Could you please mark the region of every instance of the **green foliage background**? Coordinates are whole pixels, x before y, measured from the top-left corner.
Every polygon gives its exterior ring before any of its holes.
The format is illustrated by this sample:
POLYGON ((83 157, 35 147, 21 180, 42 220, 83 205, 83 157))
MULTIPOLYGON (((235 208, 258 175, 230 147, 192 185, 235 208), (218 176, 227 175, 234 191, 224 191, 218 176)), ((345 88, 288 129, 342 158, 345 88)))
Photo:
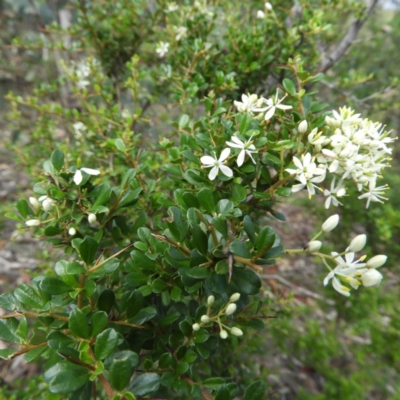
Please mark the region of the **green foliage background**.
MULTIPOLYGON (((187 17, 188 36, 183 43, 175 42, 172 27, 180 22, 174 15, 162 12, 168 2, 157 2, 161 10, 153 14, 145 1, 117 0, 112 6, 106 1, 70 3, 73 21, 67 35, 60 27, 53 11, 65 7, 65 2, 1 2, 2 11, 9 17, 3 20, 1 70, 6 73, 6 85, 14 91, 7 96, 7 121, 1 127, 12 131, 12 142, 5 143, 32 177, 34 183, 42 180, 42 165, 56 146, 65 152, 69 162, 81 157, 83 166, 105 164, 109 154, 113 154, 113 174, 109 183, 116 183, 127 162, 133 169, 138 159, 144 163, 148 207, 156 211, 160 204, 170 207, 169 182, 162 183, 162 173, 155 172, 165 161, 161 154, 155 165, 146 165, 146 152, 158 141, 166 149, 171 148, 179 132, 191 130, 190 121, 203 122, 200 117, 206 110, 218 118, 218 111, 245 92, 269 95, 286 77, 295 80, 293 70, 279 68, 300 56, 302 60, 292 65, 316 75, 321 60, 320 45, 335 46, 351 16, 362 11, 361 1, 301 1, 302 15, 297 15, 290 0, 274 4, 275 19, 264 25, 254 15, 263 2, 251 1, 244 5, 226 1, 211 2, 212 7, 225 14, 227 24, 198 11, 187 17), (83 55, 93 56, 90 75, 92 91, 79 94, 71 88, 78 79, 67 66, 72 61, 78 63, 83 55), (167 60, 159 60, 154 50, 157 42, 164 39, 172 42, 167 60), (83 140, 73 136, 73 124, 80 120, 89 128, 83 140), (254 24, 260 24, 261 35, 255 35, 254 24), (131 111, 128 118, 123 116, 124 109, 131 111), (140 134, 131 137, 132 129, 140 134)), ((359 228, 368 232, 369 254, 384 253, 390 257, 385 269, 386 280, 380 289, 358 292, 349 299, 340 297, 332 290, 321 286, 322 274, 316 273, 313 282, 304 282, 301 276, 290 277, 295 285, 306 287, 321 296, 311 301, 273 291, 268 281, 263 283, 263 315, 273 317, 265 320, 265 329, 250 331, 243 339, 221 344, 221 356, 204 362, 197 368, 208 376, 220 376, 231 379, 244 388, 257 379, 268 382, 268 398, 319 399, 400 399, 399 360, 400 309, 397 283, 400 228, 399 171, 398 152, 394 152, 392 171, 386 171, 385 179, 392 188, 387 204, 363 209, 354 195, 341 207, 342 231, 336 236, 331 234, 332 249, 359 228), (362 225, 355 228, 354 220, 362 225)), ((315 92, 314 112, 319 112, 318 105, 328 103, 331 109, 347 104, 372 119, 382 121, 396 131, 400 126, 398 50, 400 31, 400 12, 377 9, 365 25, 353 47, 326 73, 322 83, 309 82, 306 89, 315 92)), ((26 399, 41 398, 33 391, 46 386, 39 376, 27 391, 23 380, 1 390, 4 398, 26 399)), ((319 202, 291 199, 307 213, 326 218, 326 211, 319 202)), ((171 171, 181 156, 170 149, 171 171)), ((123 234, 116 229, 113 238, 124 245, 123 234)), ((8 202, 1 205, 4 214, 14 207, 8 202)), ((58 399, 64 396, 47 394, 45 399, 58 399)), ((155 213, 152 217, 156 221, 163 217, 155 213)), ((43 271, 52 278, 51 269, 43 271)))

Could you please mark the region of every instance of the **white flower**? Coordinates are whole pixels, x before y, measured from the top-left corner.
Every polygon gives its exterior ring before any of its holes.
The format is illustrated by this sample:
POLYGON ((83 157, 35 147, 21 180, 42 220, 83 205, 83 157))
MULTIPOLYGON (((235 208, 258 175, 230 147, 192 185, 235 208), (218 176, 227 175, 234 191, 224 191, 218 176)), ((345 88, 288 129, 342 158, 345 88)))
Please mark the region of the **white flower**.
POLYGON ((328 218, 322 225, 322 231, 327 232, 329 232, 336 228, 337 224, 338 225, 339 220, 339 216, 340 215, 336 214, 328 218))
POLYGON ((272 6, 269 2, 265 2, 265 7, 268 11, 272 11, 273 7, 272 6))
POLYGON ((159 42, 156 49, 156 53, 158 54, 160 58, 164 57, 168 52, 170 44, 166 42, 161 42, 163 41, 159 42))
POLYGON ((251 116, 255 112, 262 112, 262 109, 259 108, 265 100, 264 98, 260 98, 255 94, 248 95, 244 94, 241 95, 242 102, 237 101, 233 101, 235 106, 239 112, 245 112, 250 114, 251 116))
POLYGON ((226 309, 225 314, 225 315, 229 315, 233 314, 236 310, 237 309, 237 305, 233 303, 230 303, 226 309))
POLYGON ((25 222, 27 226, 31 227, 38 226, 41 224, 41 221, 36 219, 31 219, 33 220, 29 220, 25 222))
POLYGON ((209 316, 205 315, 202 315, 201 317, 201 321, 204 323, 208 323, 210 320, 209 316))
POLYGON ((345 259, 342 257, 336 252, 331 252, 332 256, 334 256, 336 261, 339 267, 340 266, 343 268, 355 270, 366 266, 366 263, 361 263, 359 262, 366 258, 364 256, 359 259, 355 261, 354 260, 355 253, 354 252, 350 252, 345 254, 345 259))
POLYGON ((303 134, 304 133, 306 132, 308 128, 308 124, 306 120, 304 120, 299 123, 298 128, 299 133, 303 134))
POLYGON ((35 211, 39 209, 40 208, 40 204, 38 200, 37 199, 33 197, 29 197, 29 201, 32 206, 33 207, 35 211))
POLYGON ((265 17, 265 13, 263 11, 259 10, 257 12, 257 18, 260 19, 264 19, 265 17))
POLYGON ((209 295, 211 296, 208 296, 207 300, 207 304, 209 307, 212 306, 215 300, 215 297, 213 295, 209 295))
POLYGON ((82 138, 83 134, 86 133, 87 129, 87 127, 80 121, 77 122, 73 124, 73 128, 75 133, 75 137, 78 139, 82 138))
POLYGON ((175 11, 179 9, 179 6, 175 3, 177 2, 172 2, 168 4, 166 9, 163 11, 166 13, 170 13, 175 11))
POLYGON ((233 171, 228 167, 222 164, 228 158, 230 153, 230 149, 226 147, 222 152, 219 158, 208 156, 204 156, 200 159, 205 168, 212 168, 209 173, 208 177, 211 181, 215 179, 218 174, 219 170, 228 177, 233 177, 233 171))
POLYGON ((88 216, 88 221, 90 225, 96 224, 95 223, 97 220, 97 218, 95 214, 91 213, 88 216))
POLYGON ((222 339, 226 339, 228 336, 228 335, 227 331, 222 329, 220 332, 220 336, 222 339))
POLYGON ((335 179, 337 178, 333 178, 330 189, 331 190, 325 189, 323 193, 327 198, 325 202, 325 208, 329 210, 331 203, 335 206, 337 206, 343 203, 340 203, 337 199, 337 197, 341 197, 345 195, 347 190, 343 188, 343 182, 341 179, 336 187, 335 186, 335 179))
POLYGON ((77 169, 74 175, 73 179, 76 185, 78 185, 82 182, 83 178, 82 171, 89 175, 93 175, 95 176, 100 174, 100 171, 88 168, 80 168, 82 169, 77 169))
POLYGON ((183 26, 179 26, 174 28, 175 34, 176 32, 175 40, 179 41, 187 36, 187 28, 183 26))
POLYGON ((240 329, 236 327, 232 327, 230 330, 230 333, 235 336, 241 336, 243 335, 243 331, 240 329))
POLYGON ((283 98, 279 99, 278 98, 278 89, 275 96, 275 98, 270 98, 264 101, 267 105, 268 106, 264 108, 261 110, 266 111, 266 113, 264 119, 267 120, 271 119, 274 114, 275 114, 276 110, 276 109, 280 109, 284 111, 287 110, 292 109, 292 106, 280 104, 286 98, 286 94, 283 98))
POLYGON ((197 323, 196 323, 192 325, 192 329, 195 331, 199 331, 200 329, 200 325, 197 323))
POLYGON ((313 240, 315 241, 310 241, 307 246, 307 251, 311 253, 318 251, 319 251, 322 245, 322 242, 317 240, 313 240))
POLYGON ((358 199, 368 198, 367 199, 366 209, 367 208, 368 208, 371 201, 374 202, 379 202, 383 203, 382 199, 383 200, 387 200, 387 198, 383 197, 384 191, 389 188, 387 187, 389 186, 385 185, 378 187, 374 187, 376 186, 376 182, 375 180, 371 180, 369 184, 369 191, 359 196, 358 199))
POLYGON ((241 294, 237 292, 233 294, 230 297, 229 301, 233 303, 234 302, 238 301, 239 300, 241 295, 239 295, 241 294))
POLYGON ((382 266, 387 260, 387 256, 385 255, 378 255, 373 257, 368 261, 367 262, 367 267, 372 268, 378 268, 382 266))
POLYGON ((252 153, 256 153, 257 152, 255 146, 251 143, 253 143, 251 139, 251 138, 245 142, 242 142, 238 137, 234 136, 231 137, 232 142, 226 142, 227 145, 231 147, 241 149, 237 159, 237 164, 239 167, 243 164, 245 157, 246 153, 250 157, 254 164, 256 163, 252 156, 252 153))
POLYGON ((72 227, 68 230, 68 234, 71 236, 74 236, 76 233, 76 229, 72 227))
POLYGON ((380 284, 383 277, 381 273, 378 271, 374 269, 370 269, 361 276, 361 280, 363 285, 366 287, 374 287, 379 285, 380 284))
POLYGON ((52 210, 53 206, 52 202, 49 200, 47 199, 42 202, 42 206, 44 210, 44 211, 49 212, 52 210))
POLYGON ((367 236, 364 234, 360 234, 362 235, 357 235, 351 242, 349 246, 346 250, 346 251, 353 252, 357 252, 361 251, 364 247, 366 243, 367 236))

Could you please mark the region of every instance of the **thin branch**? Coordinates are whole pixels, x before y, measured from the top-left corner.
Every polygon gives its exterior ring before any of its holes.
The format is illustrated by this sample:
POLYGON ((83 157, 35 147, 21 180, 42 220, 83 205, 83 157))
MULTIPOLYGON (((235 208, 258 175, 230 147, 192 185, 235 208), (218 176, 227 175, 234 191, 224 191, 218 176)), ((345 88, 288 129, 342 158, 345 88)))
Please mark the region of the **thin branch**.
POLYGON ((375 8, 379 0, 370 0, 366 10, 363 18, 355 20, 351 25, 348 30, 346 34, 334 50, 329 51, 329 55, 324 57, 319 67, 319 72, 324 72, 331 68, 345 53, 351 46, 354 42, 360 30, 375 8))

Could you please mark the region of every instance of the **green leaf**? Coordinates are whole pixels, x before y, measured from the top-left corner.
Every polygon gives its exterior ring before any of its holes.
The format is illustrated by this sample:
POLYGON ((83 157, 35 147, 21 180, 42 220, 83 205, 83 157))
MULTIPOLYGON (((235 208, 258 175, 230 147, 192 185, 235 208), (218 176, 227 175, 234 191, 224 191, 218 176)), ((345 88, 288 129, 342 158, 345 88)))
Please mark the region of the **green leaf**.
POLYGON ((128 321, 134 324, 141 325, 149 320, 153 318, 157 315, 157 310, 153 307, 147 307, 141 310, 132 318, 128 321))
POLYGON ((240 115, 242 116, 241 118, 239 130, 240 134, 244 135, 248 130, 251 124, 251 116, 246 113, 240 115))
POLYGON ((53 164, 52 164, 51 160, 46 160, 43 164, 43 168, 45 172, 51 175, 55 175, 56 171, 53 164))
POLYGON ((122 139, 118 138, 114 140, 115 147, 120 151, 124 153, 127 151, 126 145, 125 144, 122 139))
POLYGON ((246 188, 239 184, 235 183, 233 183, 232 194, 232 199, 233 199, 235 204, 238 205, 243 202, 246 198, 247 197, 247 193, 246 188))
POLYGON ((124 174, 121 183, 121 187, 123 188, 127 187, 134 178, 136 175, 136 170, 133 168, 129 168, 124 174))
POLYGON ((287 78, 283 79, 283 82, 282 82, 285 89, 290 95, 295 96, 296 94, 296 88, 295 83, 291 80, 287 78))
POLYGON ((115 295, 113 291, 108 289, 104 289, 106 290, 102 291, 99 297, 97 302, 97 306, 99 310, 104 311, 108 314, 111 310, 115 302, 115 295))
POLYGON ((229 249, 233 254, 246 258, 251 258, 251 255, 249 251, 244 243, 238 240, 235 240, 230 244, 229 249))
POLYGON ((130 359, 131 355, 129 353, 137 355, 135 353, 128 351, 124 351, 113 357, 112 363, 109 369, 109 377, 111 385, 117 390, 121 391, 127 387, 129 383, 134 370, 134 368, 130 359))
POLYGON ((61 150, 57 149, 52 153, 51 157, 51 161, 55 169, 56 169, 59 173, 64 165, 64 154, 61 150))
POLYGON ((244 394, 243 400, 263 400, 265 395, 266 390, 266 386, 264 382, 262 381, 256 381, 247 387, 244 394))
POLYGON ((109 321, 108 320, 108 316, 106 312, 102 311, 98 311, 94 312, 91 318, 91 337, 95 337, 102 331, 107 327, 109 321))
POLYGON ((215 397, 215 400, 230 400, 231 398, 229 389, 225 386, 222 386, 218 391, 215 397))
POLYGON ((204 232, 200 227, 199 225, 194 225, 192 232, 193 238, 193 243, 199 251, 201 254, 206 255, 208 251, 208 240, 207 236, 204 232))
POLYGON ((9 358, 9 356, 10 356, 16 352, 16 350, 14 349, 0 349, 0 358, 5 360, 9 358))
POLYGON ((213 214, 215 211, 215 204, 214 200, 213 193, 209 188, 202 188, 197 194, 197 198, 200 205, 204 210, 208 212, 213 214))
POLYGON ((92 207, 95 207, 103 205, 108 202, 109 202, 111 194, 111 187, 107 184, 101 184, 88 194, 90 195, 88 196, 95 198, 95 202, 94 202, 92 207))
POLYGON ((244 218, 243 223, 244 229, 248 236, 251 242, 254 244, 256 241, 255 231, 253 223, 248 215, 247 214, 244 218))
POLYGON ((33 361, 43 353, 47 348, 46 344, 45 346, 44 344, 43 346, 35 348, 27 352, 24 357, 25 361, 28 363, 33 361))
POLYGON ((187 169, 184 174, 184 178, 191 184, 200 187, 204 187, 205 183, 209 182, 208 181, 204 176, 200 175, 200 174, 197 170, 191 169, 187 169))
POLYGON ((26 200, 24 199, 19 199, 17 203, 16 204, 16 208, 23 218, 27 218, 28 215, 34 215, 26 200))
POLYGON ((144 396, 150 393, 155 391, 159 388, 160 382, 160 376, 155 373, 144 373, 135 377, 135 378, 129 387, 129 391, 133 393, 135 396, 140 397, 144 396))
POLYGON ((229 265, 227 260, 225 259, 218 261, 215 267, 215 272, 220 275, 223 275, 229 272, 229 265))
POLYGON ((74 290, 70 286, 60 279, 53 277, 45 277, 40 283, 40 289, 49 294, 53 295, 57 295, 65 293, 74 290))
POLYGON ((14 294, 15 298, 26 306, 38 309, 41 309, 44 305, 44 301, 36 291, 36 290, 32 288, 32 287, 25 284, 21 284, 15 289, 14 294))
POLYGON ((90 371, 86 368, 82 366, 70 363, 70 362, 64 360, 54 365, 45 372, 44 376, 45 380, 49 385, 49 389, 51 393, 62 394, 67 394, 72 392, 78 389, 86 383, 89 379, 90 371))
POLYGON ((112 354, 116 348, 118 344, 118 340, 119 340, 117 332, 113 328, 109 328, 100 333, 97 337, 94 346, 94 353, 97 360, 101 360, 106 358, 112 354))
POLYGON ((23 316, 20 318, 20 322, 18 328, 16 332, 16 335, 22 339, 25 342, 27 338, 28 332, 28 325, 27 320, 25 316, 23 316))
POLYGON ((259 252, 262 251, 267 250, 272 247, 275 241, 276 237, 276 235, 274 231, 271 227, 267 226, 262 228, 257 237, 256 244, 257 248, 259 252))
POLYGON ((118 208, 126 207, 132 205, 136 203, 139 197, 140 192, 142 191, 142 187, 140 187, 133 190, 128 190, 122 197, 118 204, 118 208))
POLYGON ((185 238, 187 234, 188 230, 188 222, 184 221, 183 216, 181 210, 177 207, 170 207, 168 211, 170 216, 168 220, 168 227, 170 231, 173 236, 178 242, 182 242, 185 238))
POLYGON ((184 128, 188 124, 189 120, 189 116, 187 114, 183 114, 180 118, 179 122, 179 126, 180 128, 184 128))
POLYGON ((215 378, 209 378, 204 381, 203 381, 202 385, 208 388, 213 390, 217 390, 221 388, 224 384, 225 386, 225 381, 223 378, 217 377, 213 377, 215 378))
POLYGON ((232 201, 225 199, 223 199, 218 202, 216 209, 217 214, 221 214, 223 216, 230 216, 230 214, 234 207, 234 205, 232 201))
POLYGON ((250 295, 254 295, 258 294, 261 287, 261 282, 258 276, 252 271, 238 268, 234 268, 232 276, 232 280, 238 288, 240 292, 245 293, 250 295))
POLYGON ((0 320, 0 340, 2 340, 11 343, 21 343, 21 339, 17 336, 17 332, 19 325, 19 321, 15 318, 8 318, 4 320, 0 320))
POLYGON ((116 258, 112 258, 106 262, 98 268, 92 272, 90 273, 90 277, 93 279, 102 277, 108 274, 110 274, 117 270, 120 264, 120 261, 116 258))
POLYGON ((0 295, 0 308, 10 311, 12 311, 16 309, 16 300, 12 294, 10 293, 4 293, 0 295))
POLYGON ((78 250, 80 255, 87 265, 88 265, 92 264, 98 249, 98 244, 96 240, 89 236, 86 236, 83 241, 79 244, 78 250))
POLYGON ((210 274, 210 270, 208 268, 204 267, 194 267, 192 268, 187 270, 186 273, 187 276, 198 279, 204 279, 210 274))
POLYGON ((68 324, 69 328, 73 334, 77 336, 85 339, 89 339, 90 337, 90 331, 87 317, 80 309, 76 308, 70 313, 68 324))
POLYGON ((283 187, 278 189, 274 192, 278 195, 284 197, 288 197, 290 196, 292 192, 291 188, 287 187, 283 187))

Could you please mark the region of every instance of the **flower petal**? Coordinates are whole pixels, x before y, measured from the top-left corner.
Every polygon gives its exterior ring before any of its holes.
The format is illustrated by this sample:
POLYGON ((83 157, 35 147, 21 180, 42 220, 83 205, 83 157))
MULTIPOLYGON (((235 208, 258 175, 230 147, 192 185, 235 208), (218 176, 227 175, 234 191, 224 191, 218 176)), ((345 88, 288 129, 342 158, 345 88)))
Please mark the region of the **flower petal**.
POLYGON ((216 177, 218 174, 218 167, 214 166, 210 171, 208 177, 212 182, 216 177))
POLYGON ((221 153, 220 157, 219 157, 218 161, 222 163, 224 161, 228 158, 231 150, 229 148, 225 148, 221 153))
POLYGON ((99 175, 100 173, 100 171, 94 169, 86 168, 81 168, 81 172, 82 171, 90 175, 99 175))
POLYGON ((221 164, 219 168, 223 174, 229 177, 232 177, 233 176, 233 172, 229 167, 222 165, 221 164))
POLYGON ((244 146, 240 145, 230 142, 226 142, 227 145, 234 148, 244 148, 242 147, 244 146))
POLYGON ((210 156, 204 156, 200 158, 201 164, 202 162, 205 166, 209 167, 213 166, 216 161, 216 159, 210 156))
POLYGON ((237 160, 237 164, 239 167, 244 163, 245 155, 245 150, 242 150, 239 154, 237 160))
POLYGON ((275 106, 272 106, 266 113, 264 118, 265 120, 269 120, 274 115, 275 111, 275 106))
POLYGON ((81 171, 78 169, 75 173, 73 179, 73 180, 77 186, 78 185, 83 181, 81 180, 83 179, 81 171))

